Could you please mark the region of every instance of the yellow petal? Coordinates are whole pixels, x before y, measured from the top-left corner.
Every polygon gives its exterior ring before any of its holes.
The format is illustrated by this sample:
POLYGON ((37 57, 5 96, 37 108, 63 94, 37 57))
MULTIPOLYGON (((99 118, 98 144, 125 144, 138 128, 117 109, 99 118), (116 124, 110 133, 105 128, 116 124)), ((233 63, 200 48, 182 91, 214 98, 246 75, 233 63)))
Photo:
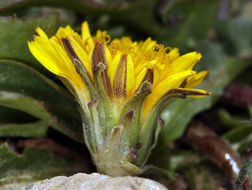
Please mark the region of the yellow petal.
POLYGON ((180 54, 179 53, 179 49, 178 48, 175 48, 171 49, 171 50, 167 55, 169 56, 169 60, 172 62, 178 58, 180 54))
POLYGON ((109 68, 111 64, 112 60, 112 58, 109 50, 106 44, 104 47, 105 50, 105 54, 107 62, 107 67, 109 68))
POLYGON ((91 77, 93 79, 92 71, 91 66, 91 61, 90 57, 84 50, 81 45, 82 44, 80 44, 75 40, 73 39, 75 38, 69 37, 70 40, 74 50, 76 54, 77 54, 84 66, 87 70, 88 73, 91 77))
POLYGON ((192 53, 188 53, 180 57, 173 62, 172 63, 171 65, 174 69, 175 74, 177 72, 186 71, 184 70, 192 69, 195 65, 201 58, 202 57, 200 53, 194 52, 190 52, 192 53))
POLYGON ((122 55, 119 63, 116 72, 113 83, 113 91, 115 96, 120 97, 128 97, 132 92, 135 85, 134 70, 132 61, 129 55, 127 57, 126 55, 122 55))
POLYGON ((113 83, 116 72, 121 59, 122 53, 118 51, 112 60, 110 65, 108 69, 108 74, 110 78, 112 83, 111 85, 113 86, 113 83))
POLYGON ((157 102, 166 94, 169 90, 178 88, 183 81, 187 78, 195 74, 197 72, 193 71, 189 70, 190 71, 185 71, 177 73, 167 77, 167 78, 153 87, 152 92, 147 98, 144 107, 144 115, 146 116, 157 102))
POLYGON ((186 86, 187 88, 191 88, 196 86, 200 84, 205 77, 209 74, 209 71, 202 71, 200 72, 195 75, 188 78, 186 82, 186 86))
POLYGON ((90 97, 88 89, 86 87, 83 82, 81 78, 77 73, 73 64, 71 60, 68 56, 61 42, 54 35, 51 39, 45 38, 45 34, 41 33, 44 31, 40 30, 38 34, 40 34, 44 37, 38 36, 36 36, 33 42, 28 42, 28 45, 31 52, 38 61, 46 68, 53 73, 57 75, 65 78, 69 81, 70 81, 77 94, 79 94, 79 96, 83 97, 83 101, 87 102, 87 104, 90 100, 90 97))
POLYGON ((35 31, 36 31, 37 35, 45 39, 48 39, 48 37, 44 31, 39 27, 37 27, 35 31))
POLYGON ((113 90, 115 97, 122 97, 126 98, 127 94, 126 88, 127 82, 126 84, 127 72, 127 57, 126 55, 122 55, 119 63, 116 72, 113 83, 113 90))
POLYGON ((144 41, 141 47, 141 49, 146 50, 152 49, 152 48, 157 42, 152 40, 150 37, 148 38, 146 38, 148 39, 144 41))
POLYGON ((127 75, 126 79, 127 87, 126 85, 127 93, 128 98, 129 96, 133 90, 135 86, 135 81, 134 70, 134 66, 130 55, 128 55, 127 58, 127 75))
POLYGON ((54 74, 59 75, 64 77, 65 75, 63 71, 62 73, 62 70, 59 65, 60 60, 58 59, 57 54, 54 49, 49 42, 44 41, 41 37, 36 37, 34 42, 28 42, 28 45, 31 52, 36 59, 45 67, 54 74))
POLYGON ((89 27, 87 21, 86 21, 82 23, 82 33, 81 35, 83 44, 85 47, 86 52, 87 54, 90 50, 91 52, 94 46, 94 42, 90 32, 89 27))
POLYGON ((61 27, 59 28, 56 34, 56 36, 60 37, 59 38, 59 39, 62 38, 70 36, 74 34, 76 32, 73 31, 69 25, 68 24, 65 28, 61 27))
POLYGON ((89 28, 88 22, 86 21, 85 20, 82 24, 82 32, 81 37, 82 35, 82 41, 84 42, 88 39, 92 38, 89 28))
POLYGON ((68 26, 64 28, 61 27, 58 31, 57 30, 56 36, 59 42, 60 43, 61 43, 61 39, 66 38, 68 38, 71 42, 72 47, 73 47, 75 52, 78 56, 81 61, 84 65, 88 72, 91 77, 92 78, 93 78, 92 75, 91 64, 90 55, 86 52, 91 51, 86 49, 88 48, 84 46, 82 41, 81 40, 80 36, 75 32, 68 26))
POLYGON ((139 74, 136 79, 135 88, 134 87, 134 92, 139 88, 147 72, 147 68, 144 68, 139 74))

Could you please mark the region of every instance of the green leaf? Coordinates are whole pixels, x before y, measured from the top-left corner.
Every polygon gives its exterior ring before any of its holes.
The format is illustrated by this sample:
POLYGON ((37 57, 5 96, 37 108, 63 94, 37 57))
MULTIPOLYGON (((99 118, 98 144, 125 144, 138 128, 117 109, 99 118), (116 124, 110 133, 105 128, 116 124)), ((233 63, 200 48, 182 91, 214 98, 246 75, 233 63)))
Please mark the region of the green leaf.
MULTIPOLYGON (((66 135, 71 137, 75 139, 75 140, 82 141, 82 133, 80 129, 79 133, 73 128, 76 127, 76 128, 79 126, 71 126, 70 122, 69 125, 70 126, 62 124, 59 120, 61 118, 57 118, 53 113, 51 113, 45 105, 45 103, 21 94, 10 92, 8 92, 0 91, 0 105, 19 110, 27 113, 45 121, 47 125, 54 127, 57 130, 65 134, 66 135), (75 131, 71 131, 71 129, 73 130, 75 131)), ((36 125, 33 126, 36 127, 36 125)))
POLYGON ((167 148, 165 152, 160 153, 158 157, 153 157, 153 160, 150 160, 150 163, 152 163, 156 166, 161 168, 166 169, 170 171, 177 172, 181 171, 187 168, 194 167, 195 165, 200 163, 205 158, 201 157, 200 156, 200 155, 190 150, 184 151, 186 150, 178 150, 177 148, 171 149, 172 148, 167 148))
POLYGON ((242 154, 243 153, 248 150, 251 149, 252 145, 252 134, 250 133, 249 132, 249 136, 248 136, 244 139, 243 139, 239 142, 235 143, 232 145, 234 149, 238 152, 242 154))
POLYGON ((218 115, 221 123, 225 128, 229 129, 233 129, 245 126, 249 126, 250 124, 247 119, 246 117, 245 119, 244 115, 242 118, 241 116, 239 117, 231 116, 225 109, 222 109, 218 110, 218 115))
POLYGON ((251 34, 252 26, 252 19, 249 17, 239 17, 232 19, 218 22, 217 25, 217 29, 220 34, 221 34, 222 38, 226 40, 227 42, 227 47, 232 55, 235 53, 242 56, 251 56, 252 54, 252 32, 251 34))
MULTIPOLYGON (((0 147, 0 190, 11 190, 9 189, 17 190, 22 186, 40 180, 56 176, 57 175, 71 175, 83 169, 84 168, 77 163, 75 159, 68 159, 59 154, 53 154, 52 152, 35 148, 25 148, 21 154, 15 153, 9 145, 5 144, 0 147)), ((55 146, 52 143, 51 146, 55 146)))
POLYGON ((166 126, 164 128, 161 133, 160 140, 160 145, 166 145, 170 142, 182 136, 185 129, 188 123, 194 115, 198 113, 203 110, 210 108, 214 104, 221 94, 224 87, 238 75, 242 71, 250 64, 249 60, 245 60, 240 58, 228 58, 223 55, 221 48, 219 45, 208 42, 204 42, 201 46, 200 51, 204 55, 202 61, 200 69, 205 69, 210 70, 210 74, 208 78, 197 88, 206 90, 210 91, 213 95, 209 97, 205 98, 196 99, 189 98, 185 100, 181 100, 179 99, 169 104, 162 114, 162 117, 165 121, 166 126))
POLYGON ((78 141, 82 141, 82 130, 80 117, 78 112, 76 108, 75 102, 63 95, 61 90, 58 85, 53 82, 47 78, 30 67, 21 63, 15 61, 5 60, 0 60, 0 105, 19 110, 27 113, 35 117, 44 121, 49 125, 78 141))
MULTIPOLYGON (((126 25, 131 33, 132 29, 136 31, 141 31, 144 33, 158 36, 161 34, 165 34, 166 30, 158 23, 154 15, 155 8, 159 0, 147 0, 143 1, 139 0, 126 0, 122 2, 106 0, 92 1, 71 0, 71 2, 67 0, 19 0, 18 4, 15 0, 8 0, 0 4, 0 14, 8 14, 29 8, 33 6, 44 6, 59 7, 74 11, 82 15, 87 15, 93 19, 100 18, 104 15, 112 23, 119 23, 121 28, 121 24, 126 25)), ((99 25, 99 23, 94 22, 92 27, 95 25, 99 25)), ((106 26, 106 30, 108 29, 106 26)))
POLYGON ((248 109, 249 109, 250 116, 252 119, 252 105, 250 105, 248 109))
POLYGON ((20 111, 9 108, 2 106, 0 106, 0 125, 3 124, 16 123, 24 123, 28 122, 33 121, 36 119, 30 115, 20 111))
POLYGON ((52 14, 42 17, 34 17, 26 20, 22 20, 15 17, 0 17, 0 43, 1 41, 0 50, 0 59, 11 59, 24 62, 35 68, 39 69, 43 68, 42 65, 37 62, 30 52, 28 48, 27 41, 32 41, 34 36, 36 27, 41 27, 49 36, 52 35, 56 28, 56 22, 58 17, 57 14, 52 14))
POLYGON ((42 121, 38 121, 38 122, 29 123, 21 124, 1 124, 0 127, 0 137, 42 137, 46 136, 47 128, 48 130, 48 125, 46 122, 42 121))
POLYGON ((223 138, 224 138, 232 143, 237 142, 239 142, 239 140, 242 144, 242 140, 246 140, 244 139, 249 136, 252 132, 252 124, 250 125, 241 125, 241 126, 230 131, 223 136, 223 138))
POLYGON ((113 11, 117 11, 117 9, 123 7, 127 7, 128 3, 114 2, 108 3, 110 2, 98 1, 95 2, 89 1, 71 0, 71 2, 67 0, 53 0, 55 1, 47 0, 19 0, 17 4, 17 0, 8 0, 6 1, 1 1, 0 4, 0 13, 7 13, 11 11, 15 11, 19 9, 23 9, 27 7, 36 5, 45 6, 54 6, 61 7, 74 10, 77 12, 84 14, 93 15, 100 15, 105 13, 109 13, 113 11))
POLYGON ((239 120, 230 115, 226 110, 222 110, 222 109, 218 111, 219 117, 223 125, 224 125, 227 127, 231 128, 233 129, 229 131, 223 135, 223 139, 224 138, 227 140, 232 143, 238 142, 243 140, 247 137, 252 133, 252 123, 247 122, 247 120, 239 120))
POLYGON ((233 148, 235 148, 238 152, 242 153, 246 150, 251 148, 252 142, 252 124, 251 120, 246 119, 242 119, 242 120, 230 115, 227 111, 223 110, 220 110, 219 112, 219 116, 221 121, 223 125, 227 125, 229 128, 233 128, 230 130, 222 136, 223 138, 227 140, 231 143, 233 144, 233 148))
POLYGON ((213 26, 216 15, 218 4, 218 0, 179 0, 168 3, 167 2, 167 6, 162 10, 161 16, 164 23, 167 23, 168 27, 167 31, 164 37, 164 41, 168 43, 170 46, 185 47, 195 47, 197 39, 203 39, 206 35, 209 29, 213 26))

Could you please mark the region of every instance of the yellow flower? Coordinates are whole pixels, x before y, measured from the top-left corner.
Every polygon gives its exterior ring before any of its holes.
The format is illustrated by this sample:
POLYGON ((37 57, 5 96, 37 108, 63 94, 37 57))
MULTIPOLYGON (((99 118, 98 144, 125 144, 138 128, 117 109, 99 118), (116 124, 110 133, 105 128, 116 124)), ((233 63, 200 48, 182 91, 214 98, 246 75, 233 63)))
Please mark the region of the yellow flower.
POLYGON ((112 92, 111 96, 111 100, 115 105, 115 113, 122 102, 136 93, 144 79, 147 75, 151 75, 151 82, 153 86, 152 92, 148 97, 144 105, 143 119, 145 118, 156 103, 168 92, 172 89, 181 89, 182 82, 186 80, 186 84, 183 88, 190 91, 197 92, 202 95, 211 95, 207 91, 192 89, 191 88, 199 84, 207 75, 209 71, 203 71, 197 74, 193 69, 196 63, 200 61, 201 57, 201 53, 193 52, 180 56, 177 48, 164 47, 158 44, 150 38, 144 41, 139 42, 133 41, 128 37, 123 37, 120 39, 115 39, 109 43, 108 41, 110 38, 105 31, 98 31, 96 35, 92 37, 90 33, 88 23, 84 22, 82 25, 82 35, 80 36, 69 27, 59 29, 55 36, 48 38, 46 34, 39 28, 36 29, 37 34, 32 42, 28 43, 31 52, 41 64, 53 73, 67 79, 71 84, 80 100, 83 105, 87 105, 91 100, 90 91, 77 72, 61 40, 67 38, 70 42, 72 47, 84 66, 92 80, 94 81, 91 62, 93 51, 96 43, 103 44, 105 50, 107 71, 112 92))
POLYGON ((128 37, 124 37, 110 41, 110 38, 105 31, 97 31, 96 36, 91 36, 89 29, 88 22, 82 23, 82 32, 81 36, 75 32, 68 26, 64 28, 59 28, 55 36, 49 37, 39 28, 36 29, 36 34, 33 41, 28 43, 30 51, 39 62, 50 71, 59 77, 77 99, 82 109, 84 136, 85 142, 99 171, 111 175, 131 175, 141 173, 141 169, 148 157, 151 150, 155 145, 156 139, 160 130, 164 123, 159 115, 163 108, 164 104, 177 97, 200 97, 210 95, 207 91, 192 88, 200 83, 207 76, 208 71, 197 72, 193 70, 195 64, 199 62, 201 58, 201 53, 193 52, 180 56, 178 49, 168 47, 158 44, 150 38, 144 41, 139 42, 133 41, 128 37))

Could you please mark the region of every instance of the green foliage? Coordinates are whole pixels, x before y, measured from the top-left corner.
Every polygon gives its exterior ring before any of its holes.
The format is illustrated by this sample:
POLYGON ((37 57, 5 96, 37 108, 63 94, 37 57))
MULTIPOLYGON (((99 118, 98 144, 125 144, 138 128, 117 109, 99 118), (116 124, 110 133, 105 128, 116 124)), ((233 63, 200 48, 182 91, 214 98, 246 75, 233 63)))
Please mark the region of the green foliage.
POLYGON ((206 37, 209 30, 213 26, 217 9, 218 0, 204 0, 206 1, 198 0, 179 0, 170 2, 162 11, 161 14, 162 21, 168 23, 167 30, 168 31, 165 35, 163 40, 171 46, 177 46, 181 48, 188 47, 194 47, 198 39, 203 39, 206 37))
POLYGON ((0 125, 0 137, 7 137, 5 136, 12 137, 42 137, 46 136, 47 128, 48 130, 48 125, 46 122, 42 121, 38 121, 31 123, 19 124, 13 123, 15 124, 6 124, 0 125))
POLYGON ((0 85, 0 105, 19 110, 27 113, 39 119, 41 119, 51 126, 65 134, 79 141, 82 141, 81 126, 78 113, 75 106, 74 102, 62 94, 60 87, 49 79, 30 67, 18 62, 9 60, 0 60, 0 68, 1 72, 0 85))
POLYGON ((21 61, 32 66, 37 69, 41 69, 42 67, 35 59, 31 54, 29 50, 27 45, 27 41, 31 41, 34 35, 34 31, 37 26, 40 26, 50 37, 53 33, 56 28, 57 14, 52 14, 47 16, 41 17, 35 17, 25 21, 14 17, 4 17, 0 18, 0 34, 1 32, 0 39, 1 44, 0 47, 0 59, 11 59, 21 61))
POLYGON ((219 112, 218 114, 223 125, 232 129, 223 135, 223 138, 227 140, 234 145, 234 147, 238 152, 242 153, 248 149, 250 149, 252 144, 252 122, 248 120, 250 119, 244 118, 235 118, 229 114, 226 110, 219 110, 219 112))
POLYGON ((38 180, 52 177, 56 175, 71 175, 77 170, 75 160, 66 159, 61 156, 56 156, 51 152, 44 150, 33 148, 25 148, 21 154, 14 152, 10 146, 6 144, 0 145, 0 186, 2 190, 18 189, 24 185, 38 180))
POLYGON ((246 56, 251 56, 252 50, 252 35, 250 31, 252 30, 252 19, 249 17, 239 17, 237 18, 223 21, 218 23, 217 28, 221 35, 223 39, 225 39, 228 41, 227 46, 231 47, 227 47, 230 52, 230 53, 234 54, 234 53, 239 55, 246 56))

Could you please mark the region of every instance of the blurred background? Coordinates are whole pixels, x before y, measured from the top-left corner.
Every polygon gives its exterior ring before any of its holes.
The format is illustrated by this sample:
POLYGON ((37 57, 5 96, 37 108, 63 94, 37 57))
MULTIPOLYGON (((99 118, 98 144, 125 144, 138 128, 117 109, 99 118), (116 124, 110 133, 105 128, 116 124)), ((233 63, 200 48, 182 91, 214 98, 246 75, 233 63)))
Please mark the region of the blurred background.
POLYGON ((252 179, 252 108, 252 0, 116 0, 0 0, 0 189, 18 189, 23 185, 39 180, 59 175, 71 175, 78 172, 95 173, 95 168, 92 164, 89 154, 83 142, 81 122, 76 103, 68 92, 57 78, 46 70, 33 58, 28 49, 27 42, 33 39, 35 29, 38 25, 50 36, 54 34, 58 27, 69 25, 76 31, 81 32, 81 23, 86 19, 89 23, 93 35, 97 29, 106 30, 112 38, 124 36, 129 36, 134 40, 144 40, 149 37, 167 46, 179 48, 182 54, 192 51, 199 51, 203 57, 195 70, 209 70, 210 74, 198 88, 210 91, 213 95, 207 98, 195 99, 177 100, 168 105, 162 115, 166 125, 161 132, 158 144, 154 150, 148 164, 156 167, 142 175, 158 181, 173 190, 230 189, 246 189, 252 179))

